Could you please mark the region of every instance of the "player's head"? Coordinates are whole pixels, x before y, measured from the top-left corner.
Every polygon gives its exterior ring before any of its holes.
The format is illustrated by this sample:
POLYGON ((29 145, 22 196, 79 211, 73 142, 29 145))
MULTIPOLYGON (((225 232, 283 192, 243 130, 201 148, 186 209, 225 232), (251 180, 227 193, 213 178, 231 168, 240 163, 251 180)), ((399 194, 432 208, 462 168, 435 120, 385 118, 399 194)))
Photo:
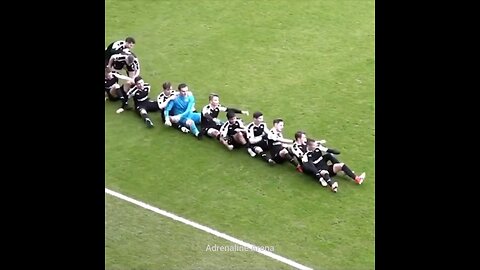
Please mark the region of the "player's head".
POLYGON ((180 95, 185 96, 187 96, 188 91, 189 89, 188 90, 188 85, 184 83, 182 83, 178 85, 178 90, 180 94, 180 95))
POLYGON ((297 131, 294 136, 296 141, 303 144, 306 143, 307 140, 306 133, 302 131, 297 131))
POLYGON ((255 125, 258 125, 264 121, 263 117, 263 113, 261 112, 255 112, 253 115, 253 120, 255 125))
POLYGON ((144 83, 144 81, 142 77, 141 76, 137 76, 136 78, 135 76, 134 82, 136 86, 142 89, 143 89, 144 83))
POLYGON ((227 111, 227 112, 226 116, 230 124, 236 123, 234 122, 237 120, 236 115, 233 111, 227 111))
POLYGON ((132 37, 127 37, 125 40, 125 48, 132 49, 134 47, 135 43, 135 39, 132 37))
POLYGON ((278 118, 273 120, 273 126, 278 130, 276 131, 282 132, 284 127, 284 123, 283 119, 278 118))
POLYGON ((162 85, 163 91, 166 95, 169 95, 170 94, 172 89, 173 89, 171 83, 167 81, 168 82, 164 82, 162 85))
POLYGON ((215 107, 219 105, 219 95, 215 93, 211 93, 209 96, 209 101, 212 106, 216 106, 215 107))
POLYGON ((130 54, 130 55, 127 56, 126 61, 127 65, 129 65, 133 64, 133 63, 135 59, 135 57, 134 56, 130 54))
POLYGON ((316 141, 310 138, 307 138, 306 145, 307 143, 307 150, 309 151, 313 151, 317 146, 317 145, 316 141))

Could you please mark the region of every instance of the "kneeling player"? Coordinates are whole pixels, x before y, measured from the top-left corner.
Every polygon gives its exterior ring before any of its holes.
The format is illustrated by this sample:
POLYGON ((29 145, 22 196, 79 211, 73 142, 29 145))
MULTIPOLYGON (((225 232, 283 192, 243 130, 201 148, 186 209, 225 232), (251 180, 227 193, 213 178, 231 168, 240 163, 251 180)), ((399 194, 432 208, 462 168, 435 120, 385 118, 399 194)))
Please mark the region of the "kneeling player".
POLYGON ((229 150, 233 150, 233 148, 238 148, 242 147, 246 145, 245 127, 240 119, 237 119, 235 113, 232 111, 227 111, 227 117, 228 121, 223 124, 220 129, 220 137, 219 139, 222 144, 226 146, 229 150))

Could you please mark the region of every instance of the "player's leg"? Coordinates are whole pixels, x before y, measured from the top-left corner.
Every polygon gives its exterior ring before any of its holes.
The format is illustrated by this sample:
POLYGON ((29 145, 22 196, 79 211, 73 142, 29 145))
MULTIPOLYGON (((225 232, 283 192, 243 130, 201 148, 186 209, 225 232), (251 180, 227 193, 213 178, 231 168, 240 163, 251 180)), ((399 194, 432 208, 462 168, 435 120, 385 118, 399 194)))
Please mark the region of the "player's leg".
POLYGON ((272 165, 276 163, 268 156, 266 151, 259 145, 254 145, 253 147, 253 151, 263 159, 263 160, 272 165))
POLYGON ((151 105, 149 103, 151 102, 144 102, 144 104, 139 105, 137 109, 140 115, 144 121, 148 128, 149 126, 149 128, 153 127, 153 123, 150 118, 148 114, 148 112, 150 108, 151 105))
POLYGON ((348 176, 352 179, 358 184, 362 184, 365 178, 365 172, 358 176, 353 173, 352 171, 346 164, 342 163, 335 163, 334 165, 333 163, 332 169, 334 173, 339 173, 337 172, 342 171, 348 176))
POLYGON ((297 159, 292 156, 286 148, 283 148, 279 153, 281 157, 287 160, 296 167, 296 170, 300 172, 303 172, 303 170, 301 166, 298 162, 297 159))
POLYGON ((303 169, 303 172, 308 175, 310 175, 319 182, 320 182, 323 187, 327 186, 327 183, 322 177, 319 170, 311 163, 310 162, 306 162, 301 164, 303 169))
POLYGON ((245 146, 247 143, 247 141, 243 133, 244 132, 237 132, 237 133, 233 135, 233 140, 237 143, 235 144, 239 147, 245 146))
POLYGON ((222 143, 227 149, 231 151, 234 147, 231 142, 232 142, 233 139, 229 136, 228 135, 225 137, 220 136, 220 140, 219 138, 220 143, 222 143))
POLYGON ((331 176, 329 172, 328 167, 326 163, 326 161, 322 160, 316 166, 317 169, 319 170, 320 174, 330 187, 331 187, 332 191, 337 192, 338 190, 338 182, 335 181, 331 176))
POLYGON ((201 139, 201 136, 199 136, 200 133, 197 128, 194 121, 192 119, 185 117, 183 117, 177 122, 181 125, 185 126, 190 129, 190 130, 194 136, 195 136, 199 139, 201 139))

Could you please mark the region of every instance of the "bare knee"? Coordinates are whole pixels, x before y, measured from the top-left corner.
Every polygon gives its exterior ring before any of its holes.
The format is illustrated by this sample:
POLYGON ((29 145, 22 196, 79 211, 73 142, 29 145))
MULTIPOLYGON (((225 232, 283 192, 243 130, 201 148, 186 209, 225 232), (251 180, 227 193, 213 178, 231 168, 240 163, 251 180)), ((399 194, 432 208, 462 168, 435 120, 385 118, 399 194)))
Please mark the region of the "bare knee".
POLYGON ((344 165, 344 163, 337 163, 333 165, 333 168, 334 172, 338 172, 341 171, 344 165))
POLYGON ((189 118, 186 122, 186 126, 189 127, 193 124, 193 121, 190 119, 189 118))

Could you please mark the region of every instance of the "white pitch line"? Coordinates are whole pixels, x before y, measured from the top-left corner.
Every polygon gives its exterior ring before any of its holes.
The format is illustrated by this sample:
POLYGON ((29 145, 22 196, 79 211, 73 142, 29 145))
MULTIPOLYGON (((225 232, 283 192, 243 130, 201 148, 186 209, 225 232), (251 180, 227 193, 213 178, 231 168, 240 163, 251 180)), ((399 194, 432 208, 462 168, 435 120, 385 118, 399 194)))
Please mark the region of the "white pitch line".
POLYGON ((281 256, 265 250, 258 247, 254 245, 243 241, 223 233, 217 231, 213 229, 197 223, 178 216, 169 212, 160 209, 147 204, 106 188, 105 189, 105 193, 106 193, 149 210, 172 219, 178 221, 219 237, 239 245, 243 246, 261 254, 294 267, 301 270, 313 270, 313 269, 281 256))

